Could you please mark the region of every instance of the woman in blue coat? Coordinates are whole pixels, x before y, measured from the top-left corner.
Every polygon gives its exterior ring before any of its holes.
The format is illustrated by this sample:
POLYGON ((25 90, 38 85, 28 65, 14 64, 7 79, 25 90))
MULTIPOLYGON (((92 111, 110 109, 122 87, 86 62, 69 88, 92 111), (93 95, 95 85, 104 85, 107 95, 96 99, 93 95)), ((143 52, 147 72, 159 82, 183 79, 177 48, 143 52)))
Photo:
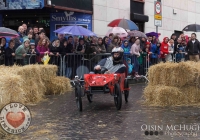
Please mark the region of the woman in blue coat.
POLYGON ((130 54, 130 50, 131 46, 130 48, 129 44, 127 40, 124 40, 121 46, 121 47, 124 51, 124 60, 126 63, 127 59, 128 57, 129 59, 130 54))

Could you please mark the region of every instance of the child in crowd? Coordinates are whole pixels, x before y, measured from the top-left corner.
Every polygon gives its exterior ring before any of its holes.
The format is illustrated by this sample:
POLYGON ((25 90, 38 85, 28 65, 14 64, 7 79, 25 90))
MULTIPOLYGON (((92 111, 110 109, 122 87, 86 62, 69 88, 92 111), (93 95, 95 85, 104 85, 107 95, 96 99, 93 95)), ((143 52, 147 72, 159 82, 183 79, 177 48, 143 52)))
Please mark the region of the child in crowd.
POLYGON ((36 49, 39 51, 40 55, 40 56, 36 58, 39 60, 37 60, 39 64, 42 64, 42 58, 45 56, 43 55, 50 54, 48 41, 45 37, 44 39, 40 39, 38 43, 38 45, 36 49))
POLYGON ((30 41, 30 43, 35 43, 35 40, 33 38, 33 33, 32 32, 28 32, 27 36, 30 41))
POLYGON ((127 58, 128 71, 128 74, 131 75, 133 71, 134 67, 134 64, 131 64, 131 59, 129 58, 127 58))
POLYGON ((185 56, 185 52, 186 44, 185 46, 186 42, 187 41, 182 41, 181 45, 178 45, 177 48, 177 52, 176 56, 177 62, 185 61, 184 60, 185 56))
POLYGON ((33 55, 31 56, 30 57, 30 64, 35 64, 36 62, 37 55, 38 57, 40 55, 39 51, 35 48, 35 43, 30 43, 30 48, 28 52, 29 55, 33 55))
POLYGON ((8 66, 13 66, 14 64, 15 50, 14 51, 15 41, 11 39, 9 42, 9 47, 5 49, 5 65, 8 66))

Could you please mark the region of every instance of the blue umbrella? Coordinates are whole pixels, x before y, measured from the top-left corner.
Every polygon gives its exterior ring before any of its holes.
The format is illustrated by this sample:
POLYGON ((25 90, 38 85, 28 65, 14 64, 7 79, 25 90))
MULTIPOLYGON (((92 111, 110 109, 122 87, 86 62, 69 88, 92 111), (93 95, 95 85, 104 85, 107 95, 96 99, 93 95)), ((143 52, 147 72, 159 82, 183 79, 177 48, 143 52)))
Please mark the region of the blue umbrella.
POLYGON ((80 35, 91 36, 96 36, 96 34, 89 30, 81 26, 74 25, 76 26, 69 26, 63 27, 54 31, 55 32, 61 34, 68 34, 75 35, 79 35, 82 36, 80 35))

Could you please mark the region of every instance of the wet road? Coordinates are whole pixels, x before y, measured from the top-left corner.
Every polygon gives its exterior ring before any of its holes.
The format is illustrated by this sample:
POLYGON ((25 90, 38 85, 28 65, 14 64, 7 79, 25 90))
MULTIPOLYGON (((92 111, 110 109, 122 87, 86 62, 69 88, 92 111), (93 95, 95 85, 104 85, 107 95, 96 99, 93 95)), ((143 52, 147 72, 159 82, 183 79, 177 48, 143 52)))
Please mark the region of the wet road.
POLYGON ((175 131, 166 131, 167 126, 182 125, 182 130, 185 125, 193 125, 200 122, 200 109, 196 107, 170 107, 166 108, 158 107, 146 107, 141 104, 141 99, 145 85, 146 84, 138 84, 136 85, 132 85, 128 104, 125 104, 124 97, 121 111, 116 110, 113 97, 108 94, 95 94, 92 104, 88 102, 87 97, 83 97, 83 112, 79 113, 76 107, 74 94, 70 93, 63 95, 48 96, 47 100, 33 106, 28 106, 32 114, 32 121, 31 125, 27 131, 17 136, 10 136, 6 139, 19 139, 30 140, 28 139, 37 140, 95 140, 144 140, 168 140, 172 139, 177 140, 196 140, 200 139, 200 129, 191 133, 185 130, 175 131), (150 136, 150 132, 153 128, 157 131, 152 131, 150 136), (190 134, 197 134, 197 136, 190 136, 190 134), (182 134, 185 136, 177 136, 177 134, 182 134), (146 126, 152 125, 150 129, 146 126), (141 126, 145 130, 141 131, 141 126))

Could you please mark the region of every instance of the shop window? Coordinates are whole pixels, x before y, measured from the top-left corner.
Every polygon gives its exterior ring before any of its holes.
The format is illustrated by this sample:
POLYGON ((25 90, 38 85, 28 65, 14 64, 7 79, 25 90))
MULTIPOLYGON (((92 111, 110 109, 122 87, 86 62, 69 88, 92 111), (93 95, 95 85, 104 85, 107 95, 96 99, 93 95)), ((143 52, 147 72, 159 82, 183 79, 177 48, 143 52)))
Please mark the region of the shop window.
POLYGON ((144 13, 144 3, 136 1, 131 1, 131 13, 145 14, 144 13))

